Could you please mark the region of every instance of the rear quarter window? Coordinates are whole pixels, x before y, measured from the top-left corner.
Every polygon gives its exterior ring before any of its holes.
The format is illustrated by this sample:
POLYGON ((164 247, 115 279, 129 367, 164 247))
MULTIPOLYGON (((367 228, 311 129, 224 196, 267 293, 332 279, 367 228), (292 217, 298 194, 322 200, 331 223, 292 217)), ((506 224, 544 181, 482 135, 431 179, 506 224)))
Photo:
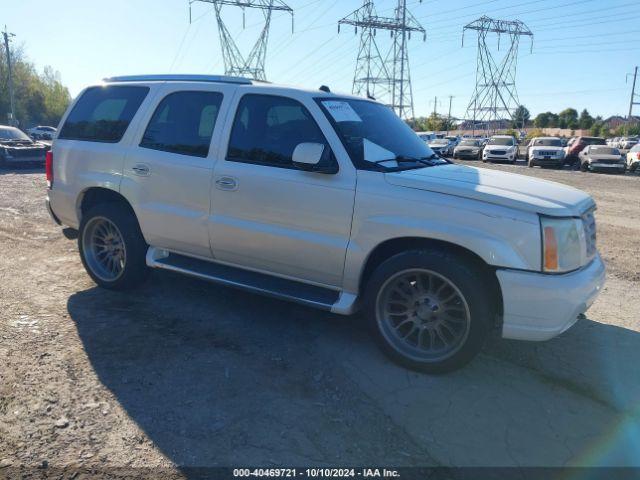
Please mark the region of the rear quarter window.
POLYGON ((94 87, 86 90, 73 108, 65 122, 58 137, 59 139, 78 140, 94 142, 116 143, 121 140, 129 125, 149 91, 149 87, 131 86, 109 86, 107 87, 94 87))

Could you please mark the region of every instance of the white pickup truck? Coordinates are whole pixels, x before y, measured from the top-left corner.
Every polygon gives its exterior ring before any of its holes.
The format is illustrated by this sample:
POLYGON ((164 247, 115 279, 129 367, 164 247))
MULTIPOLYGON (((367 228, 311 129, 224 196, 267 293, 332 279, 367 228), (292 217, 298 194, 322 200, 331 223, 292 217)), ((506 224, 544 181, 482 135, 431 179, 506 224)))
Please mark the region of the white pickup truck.
POLYGON ((371 100, 332 93, 326 88, 313 92, 222 76, 157 75, 113 78, 83 91, 62 119, 58 136, 47 159, 48 207, 54 221, 78 231, 79 254, 88 273, 103 288, 128 290, 142 282, 149 268, 169 270, 347 315, 361 311, 386 354, 407 367, 433 373, 456 369, 473 359, 492 330, 509 339, 544 341, 564 332, 589 308, 604 284, 605 268, 596 249, 595 204, 590 195, 562 185, 511 174, 456 165, 440 158, 387 107, 371 100))

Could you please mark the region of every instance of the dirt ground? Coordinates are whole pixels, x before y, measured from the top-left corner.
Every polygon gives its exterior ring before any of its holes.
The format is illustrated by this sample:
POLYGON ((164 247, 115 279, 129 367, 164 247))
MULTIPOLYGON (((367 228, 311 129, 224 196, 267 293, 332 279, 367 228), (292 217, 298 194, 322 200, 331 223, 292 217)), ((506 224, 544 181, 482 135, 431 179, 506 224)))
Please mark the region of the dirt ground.
POLYGON ((640 175, 617 176, 525 168, 521 165, 488 166, 569 184, 591 193, 598 203, 599 247, 608 266, 608 285, 585 319, 556 339, 541 344, 492 340, 469 367, 447 376, 428 376, 407 371, 388 362, 372 344, 358 318, 345 318, 157 271, 142 289, 124 294, 97 290, 81 266, 75 241, 66 240, 45 213, 45 176, 36 170, 9 170, 0 173, 0 477, 32 471, 89 468, 123 477, 149 472, 153 478, 183 478, 190 467, 332 465, 455 466, 640 466, 640 175))

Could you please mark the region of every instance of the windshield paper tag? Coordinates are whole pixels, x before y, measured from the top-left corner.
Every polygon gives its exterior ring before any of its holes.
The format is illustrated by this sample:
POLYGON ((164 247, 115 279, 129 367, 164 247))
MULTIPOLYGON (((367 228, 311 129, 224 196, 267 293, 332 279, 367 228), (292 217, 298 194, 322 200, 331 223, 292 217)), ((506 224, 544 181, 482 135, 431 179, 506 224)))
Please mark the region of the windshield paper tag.
POLYGON ((321 101, 325 107, 330 113, 336 122, 362 122, 361 118, 358 115, 353 109, 349 103, 342 101, 321 101))

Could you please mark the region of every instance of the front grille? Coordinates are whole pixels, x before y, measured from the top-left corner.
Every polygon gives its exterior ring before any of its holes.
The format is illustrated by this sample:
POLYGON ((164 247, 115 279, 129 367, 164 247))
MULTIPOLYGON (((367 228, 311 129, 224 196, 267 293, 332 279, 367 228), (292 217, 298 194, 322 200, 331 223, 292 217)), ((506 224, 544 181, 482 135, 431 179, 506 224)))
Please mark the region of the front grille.
POLYGON ((556 156, 557 152, 553 151, 540 151, 536 154, 543 156, 556 156))
POLYGON ((612 159, 595 159, 594 158, 593 163, 600 164, 618 164, 619 162, 618 160, 612 159))
POLYGON ((506 155, 506 150, 490 150, 489 153, 495 155, 506 155))
POLYGON ((587 252, 587 257, 590 259, 594 257, 596 253, 596 223, 593 210, 582 216, 583 223, 585 232, 587 252))

